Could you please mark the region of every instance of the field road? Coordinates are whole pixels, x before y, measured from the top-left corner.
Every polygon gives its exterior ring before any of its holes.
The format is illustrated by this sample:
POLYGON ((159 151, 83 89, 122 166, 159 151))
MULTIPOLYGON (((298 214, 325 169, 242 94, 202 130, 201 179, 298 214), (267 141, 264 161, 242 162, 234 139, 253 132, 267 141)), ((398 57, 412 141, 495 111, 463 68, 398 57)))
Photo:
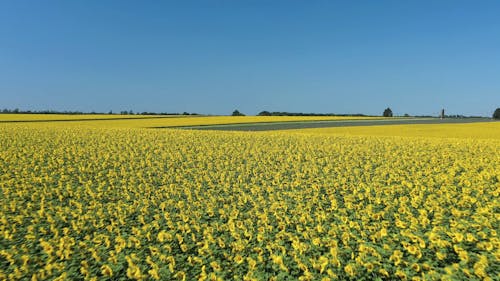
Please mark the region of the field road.
POLYGON ((282 122, 254 123, 238 124, 205 125, 201 126, 170 127, 171 128, 175 128, 201 130, 241 131, 258 131, 281 130, 299 129, 318 128, 337 127, 360 126, 396 125, 415 124, 436 124, 459 123, 488 122, 493 122, 492 118, 447 118, 443 119, 437 118, 401 118, 399 119, 364 120, 340 120, 318 121, 304 121, 294 122, 296 121, 282 122))

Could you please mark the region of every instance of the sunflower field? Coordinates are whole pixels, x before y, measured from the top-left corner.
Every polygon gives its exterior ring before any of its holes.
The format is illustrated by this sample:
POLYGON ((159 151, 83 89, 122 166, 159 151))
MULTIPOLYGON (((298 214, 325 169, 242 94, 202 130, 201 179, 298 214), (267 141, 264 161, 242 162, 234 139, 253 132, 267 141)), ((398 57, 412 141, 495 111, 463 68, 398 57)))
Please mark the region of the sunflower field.
MULTIPOLYGON (((319 130, 259 132, 224 132, 191 130, 87 127, 45 124, 0 124, 0 280, 437 280, 500 280, 500 200, 500 123, 487 124, 490 131, 486 137, 476 138, 457 132, 452 138, 416 136, 386 135, 351 135, 319 130)), ((484 130, 479 123, 466 125, 466 130, 484 130)))

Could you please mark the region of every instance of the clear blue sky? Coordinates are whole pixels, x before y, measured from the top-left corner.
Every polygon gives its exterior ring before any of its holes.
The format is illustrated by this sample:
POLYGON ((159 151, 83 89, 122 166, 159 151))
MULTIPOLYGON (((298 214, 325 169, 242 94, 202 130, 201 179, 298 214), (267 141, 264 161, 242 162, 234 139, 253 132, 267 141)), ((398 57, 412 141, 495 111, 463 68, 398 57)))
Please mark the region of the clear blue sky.
POLYGON ((193 112, 209 114, 230 114, 235 108, 246 114, 256 114, 262 110, 298 112, 380 114, 388 105, 397 114, 438 114, 442 107, 450 114, 490 115, 500 104, 500 1, 493 0, 407 1, 300 1, 246 0, 228 1, 214 0, 192 1, 66 1, 50 1, 0 0, 0 108, 19 108, 25 110, 39 110, 120 111, 193 112))

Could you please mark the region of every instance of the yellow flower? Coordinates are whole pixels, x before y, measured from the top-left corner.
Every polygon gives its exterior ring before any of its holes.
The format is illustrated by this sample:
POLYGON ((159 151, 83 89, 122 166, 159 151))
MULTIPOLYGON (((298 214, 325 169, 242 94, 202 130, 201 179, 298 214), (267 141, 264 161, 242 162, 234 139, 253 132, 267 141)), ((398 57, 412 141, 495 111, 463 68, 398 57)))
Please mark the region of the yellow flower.
POLYGON ((407 228, 407 224, 404 222, 398 219, 396 219, 395 223, 396 227, 401 228, 407 228))
POLYGON ((491 252, 494 248, 494 247, 493 243, 489 242, 482 242, 481 244, 480 242, 478 246, 483 249, 489 252, 491 252))
POLYGON ((465 238, 467 242, 474 242, 478 240, 474 237, 474 235, 470 233, 469 233, 467 233, 466 236, 466 238, 465 238))
POLYGON ((198 281, 203 281, 207 280, 208 275, 207 275, 206 271, 206 267, 204 264, 201 269, 201 272, 198 278, 198 281))
POLYGON ((458 252, 458 255, 461 261, 463 262, 467 262, 469 261, 469 257, 467 251, 463 250, 462 250, 458 252))
POLYGON ((67 280, 67 273, 65 272, 63 273, 58 277, 52 280, 57 281, 62 281, 67 280))
POLYGON ((320 267, 320 273, 323 273, 326 267, 328 266, 329 262, 328 258, 327 258, 323 256, 321 256, 321 258, 320 256, 318 260, 320 267))
POLYGON ((413 245, 409 245, 406 249, 408 252, 409 253, 413 255, 416 255, 417 251, 418 253, 418 249, 417 247, 413 245))
POLYGON ((397 269, 395 273, 395 276, 402 280, 406 280, 407 278, 406 273, 405 273, 399 269, 397 269))
POLYGON ((40 244, 45 252, 48 256, 52 256, 50 255, 52 254, 54 250, 51 244, 45 241, 41 241, 40 244))
POLYGON ((86 262, 85 260, 81 262, 80 273, 85 276, 88 276, 90 273, 88 269, 89 267, 87 261, 86 262))
POLYGON ((180 271, 178 272, 173 276, 179 280, 185 281, 186 279, 186 273, 182 271, 180 271))
POLYGON ((288 269, 283 262, 283 260, 282 256, 273 254, 272 256, 271 254, 271 258, 274 264, 278 265, 281 270, 288 272, 288 269))
POLYGON ((387 230, 385 227, 381 229, 380 232, 380 237, 383 238, 381 237, 386 237, 388 234, 387 230))
POLYGON ((171 241, 173 238, 172 234, 171 234, 168 232, 162 230, 162 231, 159 232, 157 236, 157 240, 160 242, 171 241))
POLYGON ((421 271, 420 270, 420 266, 416 263, 413 263, 411 266, 412 270, 416 271, 417 272, 421 271))
POLYGON ((182 244, 181 243, 180 248, 182 252, 186 252, 188 250, 188 246, 186 244, 182 244))
POLYGON ((461 233, 456 232, 452 234, 453 238, 453 240, 452 238, 453 243, 459 243, 463 241, 464 237, 465 236, 461 233))
POLYGON ((135 254, 131 254, 130 256, 126 256, 125 258, 128 264, 128 267, 126 273, 128 278, 138 280, 143 278, 143 276, 140 268, 135 264, 133 260, 137 258, 136 257, 135 254))
POLYGON ((256 268, 257 262, 253 259, 250 257, 245 258, 247 259, 248 266, 250 271, 252 271, 256 268))
POLYGON ((374 267, 373 263, 368 262, 368 263, 363 264, 363 265, 366 269, 368 272, 372 272, 374 268, 374 267))
POLYGON ((214 271, 218 272, 222 270, 221 266, 217 263, 219 262, 213 261, 210 264, 210 265, 214 271))
POLYGON ((127 277, 131 279, 134 279, 139 280, 143 278, 141 271, 139 267, 135 265, 129 265, 129 267, 127 269, 127 277))
POLYGON ((387 270, 386 270, 382 268, 377 271, 382 275, 386 277, 389 277, 390 276, 387 270))
POLYGON ((113 272, 111 268, 107 265, 103 265, 101 268, 101 272, 104 276, 111 277, 113 276, 113 272))
POLYGON ((152 279, 153 278, 155 280, 160 280, 160 277, 157 269, 155 268, 152 269, 148 271, 148 272, 152 279))
POLYGON ((244 262, 244 258, 240 255, 239 254, 235 256, 233 260, 235 260, 233 261, 237 263, 235 264, 239 264, 238 265, 244 262))
POLYGON ((478 277, 487 278, 488 276, 486 272, 486 268, 488 267, 488 260, 486 256, 482 255, 478 258, 480 259, 473 265, 474 273, 474 274, 478 276, 478 277))
POLYGON ((394 262, 394 265, 397 266, 401 263, 401 260, 403 256, 403 253, 399 250, 395 250, 391 256, 390 256, 389 260, 394 262))
POLYGON ((344 267, 344 271, 349 275, 347 276, 354 277, 356 275, 356 271, 354 265, 350 264, 348 264, 344 267))

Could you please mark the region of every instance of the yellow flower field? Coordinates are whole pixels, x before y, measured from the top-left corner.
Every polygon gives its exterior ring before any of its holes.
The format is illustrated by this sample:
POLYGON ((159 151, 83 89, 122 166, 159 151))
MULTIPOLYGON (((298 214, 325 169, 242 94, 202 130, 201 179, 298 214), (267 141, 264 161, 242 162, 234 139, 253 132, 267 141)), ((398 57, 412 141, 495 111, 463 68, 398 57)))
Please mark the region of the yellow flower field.
POLYGON ((191 117, 175 118, 171 118, 140 120, 115 120, 89 124, 89 126, 97 126, 107 128, 111 127, 134 128, 168 127, 192 126, 201 125, 234 124, 252 123, 275 122, 319 121, 332 120, 362 120, 385 119, 382 117, 374 117, 328 116, 197 116, 191 117))
MULTIPOLYGON (((366 280, 494 280, 500 278, 499 200, 500 190, 500 123, 456 125, 440 125, 453 134, 451 138, 440 136, 432 125, 419 125, 420 129, 386 125, 383 134, 374 127, 357 127, 358 133, 333 132, 344 128, 263 132, 222 132, 166 129, 116 128, 112 125, 79 126, 69 123, 0 124, 0 280, 335 280, 339 279, 366 280)), ((135 127, 138 120, 125 120, 135 127)))
POLYGON ((290 130, 286 132, 312 134, 316 135, 321 134, 326 134, 366 136, 390 136, 413 137, 452 138, 485 139, 500 139, 500 126, 499 122, 477 122, 479 123, 447 124, 422 124, 406 125, 374 126, 344 127, 337 127, 310 129, 290 130))
MULTIPOLYGON (((42 122, 44 126, 59 126, 110 128, 138 128, 171 127, 226 124, 254 123, 273 122, 314 121, 337 120, 369 120, 384 119, 383 117, 331 116, 201 116, 167 115, 78 115, 44 114, 0 114, 0 123, 10 121, 47 121, 49 122, 42 122), (59 122, 53 124, 50 122, 55 120, 66 120, 72 122, 59 122), (87 119, 82 121, 79 119, 87 119)), ((37 122, 33 125, 38 128, 41 124, 37 122)))
MULTIPOLYGON (((43 121, 66 120, 78 120, 83 119, 87 120, 102 119, 121 119, 140 118, 144 118, 159 117, 156 115, 121 115, 99 114, 0 114, 0 121, 43 121)), ((161 116, 164 117, 171 117, 169 116, 161 116)))

